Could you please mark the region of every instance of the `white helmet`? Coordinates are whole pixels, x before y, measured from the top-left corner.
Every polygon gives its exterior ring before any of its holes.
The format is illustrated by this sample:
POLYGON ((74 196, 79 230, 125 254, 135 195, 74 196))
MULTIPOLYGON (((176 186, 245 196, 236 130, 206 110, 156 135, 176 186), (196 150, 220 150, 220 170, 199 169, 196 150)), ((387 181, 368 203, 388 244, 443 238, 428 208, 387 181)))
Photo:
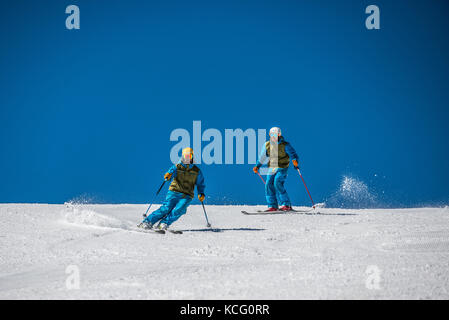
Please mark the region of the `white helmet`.
POLYGON ((281 135, 281 129, 278 127, 274 127, 270 129, 269 133, 270 137, 274 136, 276 137, 280 137, 281 135))

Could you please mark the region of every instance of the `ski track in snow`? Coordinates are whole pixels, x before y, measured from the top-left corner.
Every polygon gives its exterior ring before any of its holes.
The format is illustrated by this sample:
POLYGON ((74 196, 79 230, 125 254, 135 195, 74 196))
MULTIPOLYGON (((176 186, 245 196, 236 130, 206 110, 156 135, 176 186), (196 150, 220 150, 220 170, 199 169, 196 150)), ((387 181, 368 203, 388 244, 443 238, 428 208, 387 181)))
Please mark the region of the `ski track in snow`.
POLYGON ((187 213, 172 226, 185 232, 181 235, 168 233, 164 235, 139 232, 135 227, 147 205, 76 205, 0 204, 0 299, 393 299, 449 299, 449 208, 389 209, 317 209, 322 214, 299 214, 256 216, 241 215, 240 210, 252 211, 265 208, 262 206, 206 206, 213 230, 207 228, 201 206, 191 205, 187 213), (68 290, 66 268, 72 265, 79 267, 80 288, 68 290), (373 288, 371 266, 378 270, 373 288))

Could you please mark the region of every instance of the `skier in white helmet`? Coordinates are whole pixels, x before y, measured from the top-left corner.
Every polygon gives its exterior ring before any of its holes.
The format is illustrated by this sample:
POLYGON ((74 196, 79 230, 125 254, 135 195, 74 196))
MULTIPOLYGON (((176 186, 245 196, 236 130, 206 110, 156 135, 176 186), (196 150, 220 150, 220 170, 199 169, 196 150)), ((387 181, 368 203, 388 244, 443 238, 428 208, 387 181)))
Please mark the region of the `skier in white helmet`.
POLYGON ((298 167, 298 155, 292 146, 283 138, 280 127, 274 127, 269 130, 270 140, 265 143, 265 147, 260 156, 256 166, 252 169, 256 173, 258 173, 259 169, 268 157, 268 164, 269 170, 265 187, 266 197, 268 208, 265 212, 279 211, 277 210, 288 211, 292 210, 291 202, 284 186, 287 176, 290 158, 296 170, 298 167))

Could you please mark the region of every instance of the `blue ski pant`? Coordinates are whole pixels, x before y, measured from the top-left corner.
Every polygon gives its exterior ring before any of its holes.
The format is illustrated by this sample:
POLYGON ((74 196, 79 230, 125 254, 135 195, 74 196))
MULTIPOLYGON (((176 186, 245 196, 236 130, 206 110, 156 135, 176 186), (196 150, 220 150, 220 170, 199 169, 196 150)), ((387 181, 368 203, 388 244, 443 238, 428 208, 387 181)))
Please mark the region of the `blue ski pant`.
POLYGON ((286 190, 284 186, 287 176, 288 171, 288 167, 286 168, 272 168, 267 176, 266 187, 265 185, 266 197, 268 207, 278 208, 278 201, 281 206, 291 206, 290 200, 286 190))
POLYGON ((172 191, 169 190, 166 196, 166 198, 161 207, 157 210, 151 213, 144 221, 153 224, 162 219, 161 223, 165 223, 168 225, 170 225, 177 220, 186 213, 188 207, 192 200, 190 196, 183 193, 172 191))

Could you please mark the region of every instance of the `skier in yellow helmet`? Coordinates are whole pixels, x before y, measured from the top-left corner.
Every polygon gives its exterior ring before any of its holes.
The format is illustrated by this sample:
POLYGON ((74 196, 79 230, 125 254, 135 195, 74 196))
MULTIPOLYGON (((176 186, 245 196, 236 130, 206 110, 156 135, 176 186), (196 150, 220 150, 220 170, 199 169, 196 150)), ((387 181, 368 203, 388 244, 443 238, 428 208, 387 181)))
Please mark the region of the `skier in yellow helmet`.
POLYGON ((194 163, 194 154, 192 148, 184 148, 182 151, 182 156, 179 162, 171 167, 163 176, 166 181, 172 180, 164 202, 160 208, 147 216, 139 226, 144 229, 152 229, 155 224, 160 220, 159 229, 164 230, 168 229, 170 225, 186 213, 188 207, 194 196, 194 188, 197 187, 198 197, 201 202, 205 199, 204 191, 205 189, 204 177, 200 169, 194 163))

